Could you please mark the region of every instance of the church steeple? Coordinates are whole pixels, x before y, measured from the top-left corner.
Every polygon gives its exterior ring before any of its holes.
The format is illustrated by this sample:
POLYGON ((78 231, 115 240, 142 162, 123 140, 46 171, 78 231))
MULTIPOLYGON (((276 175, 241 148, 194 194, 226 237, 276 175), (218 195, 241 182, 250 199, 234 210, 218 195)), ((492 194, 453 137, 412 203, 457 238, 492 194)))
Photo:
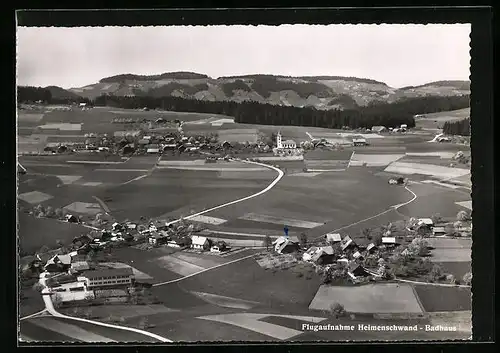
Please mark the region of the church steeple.
POLYGON ((282 148, 282 138, 281 133, 279 130, 276 137, 277 143, 277 148, 282 148))

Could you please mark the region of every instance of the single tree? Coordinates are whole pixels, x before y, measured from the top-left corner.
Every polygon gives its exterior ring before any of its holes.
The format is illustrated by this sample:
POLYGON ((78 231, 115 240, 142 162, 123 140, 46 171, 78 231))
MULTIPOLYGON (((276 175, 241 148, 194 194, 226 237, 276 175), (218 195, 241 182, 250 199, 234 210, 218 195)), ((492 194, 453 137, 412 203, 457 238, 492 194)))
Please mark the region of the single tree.
POLYGON ((462 281, 467 285, 471 285, 472 279, 472 272, 468 272, 463 276, 462 281))
POLYGON ((299 242, 302 247, 305 247, 307 245, 308 241, 308 237, 306 233, 302 232, 301 234, 300 232, 299 238, 299 242))
POLYGON ((269 246, 271 246, 272 242, 271 237, 268 235, 266 235, 263 241, 263 243, 266 248, 266 250, 269 250, 269 246))
POLYGON ((456 217, 457 221, 459 221, 464 222, 469 220, 470 218, 469 214, 466 211, 462 210, 460 211, 459 211, 456 217))

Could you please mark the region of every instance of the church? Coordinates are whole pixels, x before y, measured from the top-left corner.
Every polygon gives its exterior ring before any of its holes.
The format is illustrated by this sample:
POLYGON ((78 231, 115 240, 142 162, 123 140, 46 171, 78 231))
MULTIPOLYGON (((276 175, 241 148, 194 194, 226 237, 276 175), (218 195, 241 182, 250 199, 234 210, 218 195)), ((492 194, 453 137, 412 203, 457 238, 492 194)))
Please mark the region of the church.
POLYGON ((297 148, 296 142, 292 140, 288 140, 282 141, 282 136, 280 131, 279 130, 276 137, 276 141, 277 147, 273 149, 274 155, 279 156, 296 156, 301 155, 303 154, 303 150, 301 148, 297 148))

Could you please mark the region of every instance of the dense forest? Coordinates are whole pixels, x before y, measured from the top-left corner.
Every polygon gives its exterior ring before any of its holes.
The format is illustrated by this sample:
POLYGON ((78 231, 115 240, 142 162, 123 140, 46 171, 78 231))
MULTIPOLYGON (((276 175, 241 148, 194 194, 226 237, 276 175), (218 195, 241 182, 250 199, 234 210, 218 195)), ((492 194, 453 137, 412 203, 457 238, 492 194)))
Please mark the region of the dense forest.
POLYGON ((280 79, 301 79, 310 81, 327 80, 341 80, 357 82, 361 83, 378 84, 386 85, 385 83, 378 81, 370 79, 353 77, 337 76, 285 76, 281 75, 259 74, 249 74, 251 75, 229 76, 224 76, 217 78, 220 79, 267 79, 271 78, 280 79))
POLYGON ((146 81, 153 81, 167 79, 206 79, 210 78, 207 75, 190 72, 170 72, 157 75, 147 75, 125 74, 117 75, 109 77, 104 78, 99 81, 101 83, 109 83, 122 82, 127 80, 146 81))
POLYGON ((309 82, 295 83, 291 81, 283 81, 279 80, 274 76, 263 76, 256 79, 251 85, 252 89, 258 93, 258 94, 267 99, 271 94, 271 92, 276 92, 288 90, 293 90, 302 98, 306 99, 311 95, 315 95, 319 98, 326 98, 334 95, 331 89, 325 85, 315 82, 309 82))
POLYGON ((341 110, 318 110, 314 108, 303 108, 273 105, 254 102, 208 101, 170 97, 155 98, 151 97, 121 97, 102 95, 95 100, 95 105, 102 106, 112 106, 131 109, 146 107, 151 109, 160 108, 164 110, 218 114, 233 116, 236 122, 252 124, 277 125, 294 125, 333 128, 341 128, 345 126, 353 128, 371 127, 375 125, 383 125, 389 127, 394 127, 404 123, 411 127, 415 127, 413 116, 418 113, 428 113, 463 108, 469 105, 469 97, 429 97, 409 99, 396 103, 372 104, 366 107, 359 107, 355 109, 341 110))
POLYGON ((147 93, 142 92, 137 95, 150 96, 154 97, 159 98, 172 95, 172 93, 176 90, 182 91, 185 94, 189 95, 193 95, 200 91, 208 90, 208 86, 206 83, 202 83, 195 85, 191 85, 181 84, 176 82, 172 82, 165 85, 158 87, 150 89, 147 93))
POLYGON ((236 81, 232 82, 223 83, 222 88, 223 92, 225 93, 226 97, 232 97, 234 93, 235 90, 242 90, 247 92, 251 92, 250 88, 246 83, 241 80, 234 80, 236 81))
POLYGON ((443 133, 450 135, 470 136, 470 118, 468 118, 461 120, 457 121, 445 122, 443 126, 443 133))

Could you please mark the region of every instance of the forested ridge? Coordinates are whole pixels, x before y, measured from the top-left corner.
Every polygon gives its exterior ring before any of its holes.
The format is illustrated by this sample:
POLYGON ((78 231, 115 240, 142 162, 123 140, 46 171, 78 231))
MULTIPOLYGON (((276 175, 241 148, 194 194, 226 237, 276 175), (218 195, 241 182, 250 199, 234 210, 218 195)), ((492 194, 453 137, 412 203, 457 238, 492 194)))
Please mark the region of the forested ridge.
MULTIPOLYGON (((406 123, 410 128, 415 126, 414 115, 461 109, 469 106, 469 96, 460 96, 407 98, 394 103, 372 103, 364 107, 356 106, 352 103, 352 108, 341 110, 336 109, 328 110, 319 110, 313 107, 297 107, 276 105, 251 101, 240 102, 228 101, 209 101, 167 96, 159 96, 162 91, 157 91, 155 96, 124 96, 102 95, 98 97, 93 101, 81 98, 53 98, 49 89, 33 87, 18 87, 18 102, 32 102, 41 101, 52 104, 65 104, 85 102, 101 106, 111 106, 130 109, 136 109, 146 107, 152 109, 159 108, 164 110, 228 115, 234 117, 236 122, 251 124, 276 125, 293 125, 332 128, 341 128, 345 126, 352 128, 369 128, 376 125, 382 125, 388 127, 395 127, 406 123)), ((230 85, 227 89, 241 89, 243 81, 230 85)), ((169 86, 168 91, 175 87, 169 86)), ((345 100, 347 97, 338 97, 345 100)))

